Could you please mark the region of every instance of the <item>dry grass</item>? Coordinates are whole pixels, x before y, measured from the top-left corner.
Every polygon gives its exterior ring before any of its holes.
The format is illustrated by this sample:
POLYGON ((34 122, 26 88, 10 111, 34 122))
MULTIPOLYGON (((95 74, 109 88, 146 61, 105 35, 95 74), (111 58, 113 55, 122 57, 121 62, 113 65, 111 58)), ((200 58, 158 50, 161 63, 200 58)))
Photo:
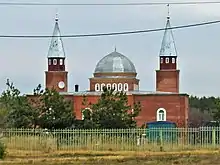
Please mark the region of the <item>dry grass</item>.
POLYGON ((103 165, 104 164, 113 165, 117 164, 124 165, 137 165, 135 164, 144 165, 172 165, 177 164, 192 165, 219 164, 220 158, 220 150, 213 151, 207 150, 194 151, 172 152, 124 152, 126 151, 120 152, 114 152, 110 151, 106 152, 94 151, 77 151, 73 152, 71 151, 67 151, 55 152, 47 154, 42 152, 33 152, 14 150, 9 150, 7 158, 1 162, 1 165, 11 164, 16 165, 27 165, 31 164, 42 165, 52 165, 59 164, 64 165, 72 164, 76 165, 89 164, 103 165))
MULTIPOLYGON (((107 151, 127 151, 131 150, 136 151, 153 151, 155 152, 163 150, 164 151, 184 151, 200 149, 205 149, 203 148, 214 150, 212 149, 216 149, 216 146, 214 145, 209 144, 205 145, 192 145, 181 143, 163 143, 162 146, 156 143, 152 143, 142 142, 140 146, 136 146, 138 145, 127 140, 121 141, 120 137, 113 140, 105 139, 105 141, 98 141, 100 140, 95 138, 91 140, 93 141, 88 140, 86 141, 79 141, 73 145, 69 143, 66 144, 64 143, 59 144, 59 150, 71 150, 73 151, 78 150, 82 150, 87 151, 85 150, 107 151)), ((25 150, 30 151, 43 151, 47 153, 49 152, 53 152, 57 150, 58 146, 56 139, 52 138, 25 136, 22 137, 18 136, 11 136, 13 137, 3 139, 3 140, 9 149, 25 150)))

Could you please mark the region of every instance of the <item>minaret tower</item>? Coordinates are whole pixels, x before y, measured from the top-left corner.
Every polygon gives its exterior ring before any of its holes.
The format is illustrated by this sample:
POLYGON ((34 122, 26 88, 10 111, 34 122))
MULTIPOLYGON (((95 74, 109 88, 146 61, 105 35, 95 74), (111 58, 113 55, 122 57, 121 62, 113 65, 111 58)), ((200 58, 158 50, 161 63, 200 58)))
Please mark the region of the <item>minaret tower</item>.
POLYGON ((156 70, 156 91, 167 92, 179 93, 179 72, 180 72, 177 68, 177 53, 174 40, 173 34, 171 29, 169 11, 169 4, 168 7, 168 13, 166 26, 163 38, 159 56, 160 60, 160 66, 159 70, 156 70))
POLYGON ((46 88, 50 89, 53 88, 55 89, 59 92, 67 92, 67 77, 68 73, 65 69, 65 53, 62 40, 61 37, 61 35, 58 23, 58 18, 56 13, 54 32, 53 30, 53 35, 49 49, 47 58, 48 60, 48 70, 45 72, 46 76, 46 88))

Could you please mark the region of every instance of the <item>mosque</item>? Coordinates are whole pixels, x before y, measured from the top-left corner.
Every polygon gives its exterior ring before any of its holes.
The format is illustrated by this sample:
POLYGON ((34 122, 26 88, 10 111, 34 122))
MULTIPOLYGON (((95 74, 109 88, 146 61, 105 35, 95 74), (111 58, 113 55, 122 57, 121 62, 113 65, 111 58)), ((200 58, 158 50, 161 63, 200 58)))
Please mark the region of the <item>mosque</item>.
POLYGON ((142 110, 137 118, 136 116, 137 125, 140 126, 151 121, 168 121, 175 122, 180 127, 186 127, 188 120, 189 101, 188 94, 184 93, 179 93, 179 71, 177 67, 177 53, 170 23, 170 18, 168 15, 165 30, 159 55, 159 68, 156 72, 156 90, 151 92, 144 91, 139 89, 139 79, 137 79, 137 73, 134 64, 126 56, 115 50, 111 53, 103 57, 97 64, 94 71, 93 75, 90 79, 90 87, 88 91, 79 91, 79 85, 75 85, 75 91, 71 92, 68 91, 68 72, 65 66, 66 58, 58 22, 58 18, 55 19, 55 25, 47 58, 48 62, 48 68, 45 74, 46 84, 46 88, 54 88, 66 98, 72 100, 75 113, 78 120, 83 120, 82 110, 88 108, 81 104, 85 95, 89 103, 96 103, 100 96, 104 85, 108 88, 113 88, 118 91, 123 91, 127 93, 129 105, 140 101, 142 110))

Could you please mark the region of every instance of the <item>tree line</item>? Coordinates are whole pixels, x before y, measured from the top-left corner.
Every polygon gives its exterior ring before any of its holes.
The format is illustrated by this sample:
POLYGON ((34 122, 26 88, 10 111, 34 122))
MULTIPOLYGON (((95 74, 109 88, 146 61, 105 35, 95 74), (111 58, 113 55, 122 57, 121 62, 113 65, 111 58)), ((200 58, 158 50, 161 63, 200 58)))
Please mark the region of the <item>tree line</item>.
POLYGON ((220 97, 202 97, 190 96, 189 99, 189 107, 190 105, 189 112, 189 125, 193 127, 202 126, 206 123, 210 121, 220 121, 220 97))

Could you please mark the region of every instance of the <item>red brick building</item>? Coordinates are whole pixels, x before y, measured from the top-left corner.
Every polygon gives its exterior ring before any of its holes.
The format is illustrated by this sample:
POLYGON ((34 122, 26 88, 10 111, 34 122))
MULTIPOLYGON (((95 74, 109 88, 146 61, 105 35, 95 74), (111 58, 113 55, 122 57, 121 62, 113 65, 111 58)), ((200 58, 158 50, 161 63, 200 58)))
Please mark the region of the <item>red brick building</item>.
POLYGON ((152 92, 143 91, 139 89, 139 82, 134 64, 125 56, 118 52, 116 50, 104 57, 97 63, 93 76, 89 78, 90 82, 90 91, 79 91, 79 86, 75 85, 75 92, 69 92, 67 83, 68 75, 65 65, 65 54, 58 24, 58 19, 56 18, 55 26, 51 43, 48 55, 48 69, 46 72, 46 88, 54 88, 67 98, 72 100, 74 105, 74 109, 77 119, 83 119, 82 112, 83 109, 87 108, 82 105, 83 96, 87 96, 88 102, 96 103, 99 98, 102 91, 102 87, 105 86, 120 91, 125 91, 128 96, 129 104, 140 101, 142 106, 142 110, 136 119, 139 126, 150 121, 173 121, 179 126, 187 126, 188 114, 188 109, 189 105, 188 100, 188 95, 184 93, 179 93, 179 71, 177 68, 177 55, 172 32, 170 28, 170 18, 168 17, 165 31, 159 56, 159 68, 156 72, 156 91, 152 92))

